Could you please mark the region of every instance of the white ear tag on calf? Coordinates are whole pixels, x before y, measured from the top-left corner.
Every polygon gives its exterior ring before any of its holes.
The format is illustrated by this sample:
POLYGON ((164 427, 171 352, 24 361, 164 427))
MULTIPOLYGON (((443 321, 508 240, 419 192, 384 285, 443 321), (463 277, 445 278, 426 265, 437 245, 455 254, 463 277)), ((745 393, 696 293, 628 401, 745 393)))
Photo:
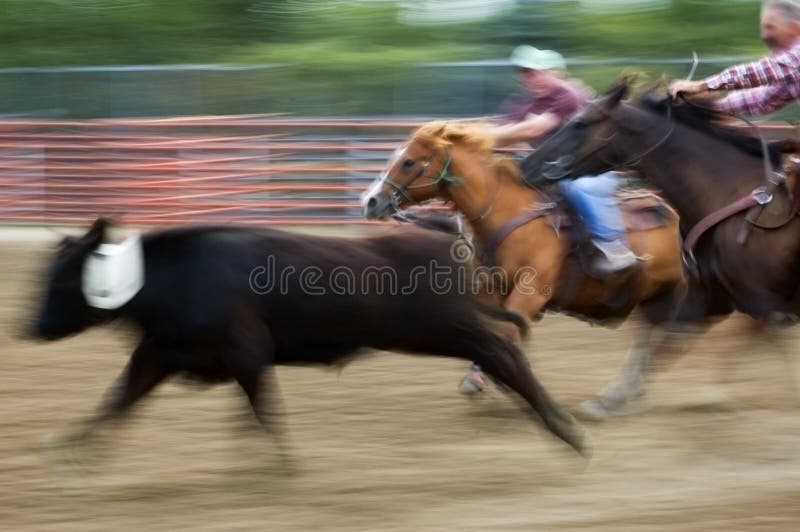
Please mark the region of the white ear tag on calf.
POLYGON ((131 300, 140 290, 144 284, 144 260, 142 243, 140 235, 135 235, 118 244, 100 244, 97 249, 91 252, 84 262, 82 276, 82 290, 88 304, 92 307, 104 309, 117 309, 131 300))

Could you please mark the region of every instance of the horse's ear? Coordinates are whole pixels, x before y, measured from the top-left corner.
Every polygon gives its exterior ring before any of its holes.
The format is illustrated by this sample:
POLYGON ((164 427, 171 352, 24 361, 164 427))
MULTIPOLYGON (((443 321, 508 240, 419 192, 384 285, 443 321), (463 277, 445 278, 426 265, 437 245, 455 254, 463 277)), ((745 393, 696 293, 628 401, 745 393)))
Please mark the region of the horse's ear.
POLYGON ((102 216, 97 218, 84 236, 80 239, 82 243, 93 246, 99 245, 101 243, 105 240, 107 230, 113 223, 107 218, 102 216))
POLYGON ((434 141, 437 139, 443 139, 449 132, 448 122, 442 121, 437 121, 428 122, 428 123, 420 127, 413 135, 413 137, 426 141, 434 141))
POLYGON ((603 105, 608 108, 616 107, 629 93, 630 89, 630 85, 628 79, 623 79, 618 82, 603 94, 602 99, 603 105))
POLYGON ((444 137, 446 133, 448 130, 448 123, 446 122, 442 122, 440 126, 436 130, 434 134, 437 137, 444 137))

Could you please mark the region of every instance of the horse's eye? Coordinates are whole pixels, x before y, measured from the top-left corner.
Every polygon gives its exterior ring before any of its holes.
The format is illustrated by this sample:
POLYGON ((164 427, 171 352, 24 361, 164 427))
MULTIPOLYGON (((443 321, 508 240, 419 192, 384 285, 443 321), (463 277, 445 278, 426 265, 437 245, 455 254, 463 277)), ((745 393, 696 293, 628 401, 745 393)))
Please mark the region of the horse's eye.
POLYGON ((415 161, 411 159, 406 159, 402 164, 403 169, 409 169, 415 165, 415 161))
POLYGON ((580 130, 585 129, 590 125, 586 122, 582 121, 576 121, 572 124, 574 128, 580 130))

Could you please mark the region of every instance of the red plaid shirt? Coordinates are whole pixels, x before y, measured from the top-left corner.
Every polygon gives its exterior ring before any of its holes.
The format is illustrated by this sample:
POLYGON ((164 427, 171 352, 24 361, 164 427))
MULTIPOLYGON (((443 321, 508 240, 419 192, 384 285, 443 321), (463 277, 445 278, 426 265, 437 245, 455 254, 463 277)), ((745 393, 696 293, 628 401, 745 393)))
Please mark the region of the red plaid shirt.
POLYGON ((734 66, 725 70, 718 75, 707 78, 705 82, 710 90, 737 90, 715 103, 719 109, 736 114, 754 116, 768 114, 781 108, 794 100, 800 101, 800 40, 789 48, 771 57, 767 57, 755 62, 734 66))

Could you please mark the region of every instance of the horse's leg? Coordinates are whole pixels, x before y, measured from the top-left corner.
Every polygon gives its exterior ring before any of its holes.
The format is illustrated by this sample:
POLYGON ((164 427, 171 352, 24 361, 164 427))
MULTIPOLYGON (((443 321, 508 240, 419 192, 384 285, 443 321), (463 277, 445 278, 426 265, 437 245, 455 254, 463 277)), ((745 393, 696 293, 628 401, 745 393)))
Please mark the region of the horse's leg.
POLYGON ((775 340, 777 346, 781 353, 784 364, 786 377, 788 380, 788 384, 791 395, 791 401, 794 406, 800 406, 800 359, 792 348, 787 348, 786 342, 787 340, 784 334, 784 330, 782 327, 779 331, 780 337, 775 340))
POLYGON ((650 324, 639 324, 629 356, 621 374, 602 390, 597 397, 582 404, 580 410, 584 416, 598 420, 614 415, 628 413, 630 401, 644 394, 648 376, 655 370, 663 370, 688 351, 691 343, 718 321, 711 316, 727 316, 733 308, 721 298, 713 299, 698 283, 690 282, 685 292, 681 286, 640 304, 640 310, 650 324), (664 323, 670 323, 660 340, 654 345, 652 341, 653 326, 664 323))
POLYGON ((619 415, 626 412, 630 401, 643 394, 645 390, 646 376, 650 361, 653 327, 652 325, 639 322, 635 326, 633 342, 625 363, 620 373, 610 382, 593 398, 581 404, 578 411, 582 416, 595 420, 603 419, 612 415, 619 415))
POLYGON ((480 364, 484 371, 494 379, 516 392, 532 407, 538 416, 537 420, 541 421, 555 435, 580 452, 583 452, 583 437, 582 432, 571 415, 559 407, 550 397, 534 375, 527 359, 515 344, 491 332, 479 327, 474 327, 467 329, 459 328, 449 335, 454 341, 445 348, 440 350, 440 354, 452 356, 457 353, 461 356, 466 356, 480 364))
POLYGON ((583 417, 598 420, 627 411, 628 402, 644 393, 646 381, 646 374, 649 367, 652 350, 652 343, 654 328, 669 321, 675 313, 677 306, 685 294, 686 286, 682 284, 677 284, 657 295, 640 303, 633 316, 635 326, 633 342, 625 363, 620 373, 599 392, 596 397, 581 404, 578 410, 583 417))
MULTIPOLYGON (((544 307, 549 299, 545 290, 537 292, 532 288, 532 294, 525 293, 521 287, 515 287, 503 302, 504 308, 518 313, 526 319, 537 317, 544 307)), ((483 391, 487 383, 482 372, 482 367, 478 361, 473 361, 473 364, 462 379, 459 388, 462 393, 470 395, 483 391)), ((502 326, 503 336, 515 345, 522 345, 523 339, 519 328, 514 323, 504 323, 502 326)))
MULTIPOLYGON (((737 360, 739 352, 749 354, 755 352, 763 351, 763 346, 765 342, 773 348, 781 358, 783 365, 783 377, 786 381, 790 394, 792 406, 800 406, 800 365, 791 345, 787 346, 788 337, 786 333, 789 328, 780 314, 777 322, 768 320, 754 322, 749 335, 749 340, 745 348, 737 351, 733 363, 737 360)), ((730 364, 726 364, 725 380, 729 382, 731 373, 730 364)))
MULTIPOLYGON (((653 323, 666 323, 667 328, 659 343, 652 349, 651 364, 647 367, 649 371, 666 369, 681 356, 687 353, 694 342, 711 327, 728 317, 734 310, 733 304, 720 286, 713 288, 703 286, 695 278, 690 278, 685 291, 673 308, 670 318, 662 320, 658 319, 652 314, 647 317, 653 323)), ((647 316, 650 309, 645 305, 641 305, 642 309, 647 316)))

